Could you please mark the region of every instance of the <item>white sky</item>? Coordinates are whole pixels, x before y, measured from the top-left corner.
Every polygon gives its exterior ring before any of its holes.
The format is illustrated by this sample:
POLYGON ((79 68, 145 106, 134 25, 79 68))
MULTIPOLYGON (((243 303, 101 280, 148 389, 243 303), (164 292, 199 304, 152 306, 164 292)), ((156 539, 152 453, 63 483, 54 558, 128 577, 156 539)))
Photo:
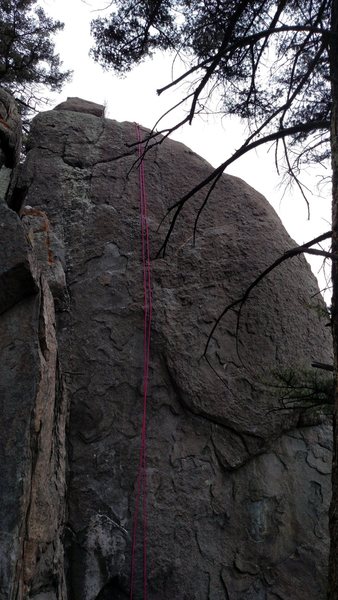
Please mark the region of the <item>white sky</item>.
MULTIPOLYGON (((103 13, 93 10, 103 8, 109 4, 108 0, 42 0, 39 1, 49 15, 65 23, 64 31, 57 36, 56 48, 66 68, 74 71, 73 80, 63 88, 61 95, 53 97, 52 106, 71 96, 76 96, 107 105, 106 113, 108 117, 121 121, 125 120, 138 122, 144 126, 151 128, 159 117, 169 108, 180 99, 179 93, 168 92, 158 97, 155 90, 168 83, 172 77, 172 58, 160 55, 136 68, 124 79, 117 78, 112 72, 105 72, 87 55, 92 44, 90 34, 90 20, 103 13)), ((316 171, 313 167, 303 177, 303 181, 315 194, 309 196, 311 211, 310 221, 307 217, 307 206, 296 190, 285 190, 279 186, 281 181, 275 171, 273 150, 261 149, 249 153, 230 167, 226 172, 240 177, 266 196, 279 215, 292 238, 299 243, 305 242, 330 229, 330 188, 326 185, 318 197, 317 184, 325 173, 321 170, 316 171)), ((237 119, 221 119, 218 115, 196 119, 191 126, 187 125, 171 137, 184 143, 216 167, 231 155, 232 151, 239 147, 245 134, 244 128, 237 119)), ((317 276, 322 263, 321 259, 311 259, 312 268, 317 276)), ((325 287, 325 280, 320 276, 320 286, 325 287)))

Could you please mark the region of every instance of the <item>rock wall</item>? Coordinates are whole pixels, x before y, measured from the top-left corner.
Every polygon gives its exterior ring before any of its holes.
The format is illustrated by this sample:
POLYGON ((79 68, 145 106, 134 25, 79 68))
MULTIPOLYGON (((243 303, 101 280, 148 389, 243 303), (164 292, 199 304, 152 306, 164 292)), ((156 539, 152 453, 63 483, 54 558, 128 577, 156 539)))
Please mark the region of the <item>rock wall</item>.
MULTIPOLYGON (((0 375, 0 600, 16 600, 30 598, 54 600, 66 598, 63 542, 66 502, 65 426, 68 408, 58 355, 56 335, 54 301, 28 232, 19 216, 7 206, 3 197, 0 202, 1 243, 0 248, 0 344, 1 352, 0 375)), ((14 161, 6 159, 0 173, 0 180, 11 181, 19 157, 18 153, 14 161)), ((9 142, 2 146, 6 156, 19 141, 9 119, 9 142)), ((13 101, 1 91, 0 100, 6 98, 9 105, 13 101)))
MULTIPOLYGON (((1 475, 0 534, 5 541, 0 548, 1 600, 116 600, 129 598, 131 537, 141 436, 143 353, 143 296, 136 138, 135 125, 104 119, 102 107, 73 98, 55 110, 40 114, 32 124, 27 157, 1 223, 8 236, 0 279, 2 371, 1 384, 1 475), (67 438, 68 464, 67 493, 65 498, 65 429, 68 397, 70 410, 67 438)), ((283 410, 274 371, 311 369, 311 360, 330 361, 330 338, 317 285, 304 258, 284 264, 258 287, 244 309, 236 348, 236 315, 232 312, 221 322, 208 351, 209 363, 201 358, 211 326, 225 304, 239 297, 255 276, 293 244, 267 200, 238 178, 223 176, 199 221, 195 245, 192 238, 195 215, 204 197, 202 193, 185 209, 174 231, 166 256, 152 261, 153 313, 147 447, 148 596, 150 600, 287 600, 325 600, 328 546, 327 517, 330 494, 331 428, 321 410, 283 410)), ((211 167, 182 144, 166 141, 146 156, 145 167, 152 255, 156 254, 166 232, 159 225, 169 206, 211 171, 211 167)), ((142 598, 142 536, 137 539, 136 598, 142 598)))

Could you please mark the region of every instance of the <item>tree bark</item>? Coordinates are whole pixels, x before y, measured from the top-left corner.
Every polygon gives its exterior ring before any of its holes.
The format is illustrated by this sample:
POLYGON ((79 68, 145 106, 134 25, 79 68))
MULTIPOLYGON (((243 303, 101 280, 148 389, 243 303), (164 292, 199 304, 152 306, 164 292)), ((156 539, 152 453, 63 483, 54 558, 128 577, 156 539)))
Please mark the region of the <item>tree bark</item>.
MULTIPOLYGON (((332 268, 333 298, 332 303, 332 325, 334 352, 335 378, 335 397, 333 423, 333 442, 334 448, 332 470, 332 498, 330 510, 330 538, 331 544, 330 549, 328 595, 328 600, 338 600, 338 462, 338 378, 338 260, 333 257, 332 268)), ((338 0, 332 0, 332 11, 331 32, 333 36, 330 41, 329 53, 332 95, 331 138, 332 164, 332 250, 334 257, 338 251, 338 0)))

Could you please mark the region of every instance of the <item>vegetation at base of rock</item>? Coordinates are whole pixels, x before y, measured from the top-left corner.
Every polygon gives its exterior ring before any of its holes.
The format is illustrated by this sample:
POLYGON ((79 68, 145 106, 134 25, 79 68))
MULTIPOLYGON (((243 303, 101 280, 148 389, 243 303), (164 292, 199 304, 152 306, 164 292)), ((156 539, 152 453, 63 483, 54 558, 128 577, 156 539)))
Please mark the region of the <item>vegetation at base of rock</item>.
POLYGON ((15 96, 20 105, 24 118, 37 108, 39 103, 43 100, 44 90, 60 90, 62 86, 70 76, 70 71, 63 71, 59 55, 55 53, 55 47, 53 40, 54 35, 63 29, 63 24, 48 17, 42 8, 37 5, 37 0, 3 0, 0 5, 0 85, 15 96))

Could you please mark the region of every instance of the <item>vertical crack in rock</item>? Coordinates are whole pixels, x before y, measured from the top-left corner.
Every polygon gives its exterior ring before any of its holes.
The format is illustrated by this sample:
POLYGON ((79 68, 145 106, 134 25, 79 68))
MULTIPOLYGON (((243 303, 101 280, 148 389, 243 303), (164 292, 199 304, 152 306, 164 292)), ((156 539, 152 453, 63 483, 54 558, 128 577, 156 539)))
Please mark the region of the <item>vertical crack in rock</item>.
POLYGON ((54 301, 51 290, 56 277, 48 277, 48 269, 53 261, 51 233, 47 216, 41 215, 39 225, 29 229, 16 213, 21 210, 21 205, 29 190, 29 186, 19 186, 14 190, 17 164, 20 153, 21 132, 19 120, 8 96, 0 89, 0 113, 2 120, 0 126, 0 219, 1 235, 0 258, 0 390, 0 478, 1 482, 0 507, 0 600, 26 600, 33 598, 48 600, 66 600, 64 565, 63 531, 66 507, 65 502, 66 480, 65 434, 67 414, 67 398, 59 365, 55 325, 54 301), (44 238, 46 254, 41 253, 34 237, 35 232, 44 238), (3 107, 6 102, 9 107, 5 117, 3 107), (2 124, 5 118, 8 125, 4 131, 2 124))
POLYGON ((41 285, 41 302, 38 335, 39 343, 40 375, 31 422, 31 472, 30 491, 27 510, 22 562, 23 598, 32 597, 41 587, 48 588, 54 592, 57 600, 65 600, 62 536, 65 511, 65 430, 67 411, 66 398, 58 362, 53 299, 46 281, 42 278, 41 285))

